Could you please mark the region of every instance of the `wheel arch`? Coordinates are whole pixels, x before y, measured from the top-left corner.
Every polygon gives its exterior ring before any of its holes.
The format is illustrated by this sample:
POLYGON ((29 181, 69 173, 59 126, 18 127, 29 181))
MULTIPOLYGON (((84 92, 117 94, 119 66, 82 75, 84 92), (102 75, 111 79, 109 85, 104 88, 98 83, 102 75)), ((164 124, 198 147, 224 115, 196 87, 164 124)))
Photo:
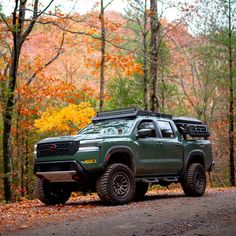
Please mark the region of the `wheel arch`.
POLYGON ((117 146, 110 148, 107 152, 105 158, 105 167, 115 163, 120 163, 124 164, 129 167, 132 171, 134 173, 135 173, 134 156, 134 154, 131 148, 126 146, 117 146))
POLYGON ((201 164, 204 168, 205 170, 205 154, 202 150, 198 150, 199 149, 195 150, 192 150, 188 155, 186 164, 185 168, 186 170, 189 166, 189 165, 193 163, 197 163, 201 164))

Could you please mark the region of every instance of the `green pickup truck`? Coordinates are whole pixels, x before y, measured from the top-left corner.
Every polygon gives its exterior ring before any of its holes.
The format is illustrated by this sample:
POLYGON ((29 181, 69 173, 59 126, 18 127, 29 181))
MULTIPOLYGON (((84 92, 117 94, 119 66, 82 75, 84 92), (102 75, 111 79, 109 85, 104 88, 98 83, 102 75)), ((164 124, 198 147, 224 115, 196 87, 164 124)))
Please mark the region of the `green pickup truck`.
POLYGON ((214 163, 212 159, 212 148, 211 143, 208 139, 210 133, 207 127, 198 119, 186 117, 174 117, 170 115, 133 109, 125 109, 101 112, 94 117, 92 123, 83 129, 76 136, 68 136, 47 138, 40 141, 35 145, 35 164, 34 171, 37 177, 35 185, 35 191, 37 198, 47 205, 62 204, 68 200, 72 191, 96 191, 101 200, 107 204, 124 204, 134 199, 141 199, 146 193, 150 184, 156 184, 167 186, 172 183, 180 182, 186 196, 203 196, 206 185, 206 171, 211 171, 214 163))

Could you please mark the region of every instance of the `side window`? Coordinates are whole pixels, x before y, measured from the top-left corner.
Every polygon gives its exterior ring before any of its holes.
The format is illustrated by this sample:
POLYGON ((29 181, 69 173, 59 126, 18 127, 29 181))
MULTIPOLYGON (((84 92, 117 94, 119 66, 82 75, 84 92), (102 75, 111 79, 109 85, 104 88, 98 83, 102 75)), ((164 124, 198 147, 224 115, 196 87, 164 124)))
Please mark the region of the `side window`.
POLYGON ((156 137, 156 132, 155 127, 153 121, 142 121, 138 126, 137 130, 138 128, 138 130, 145 129, 150 129, 152 130, 150 138, 151 137, 156 137))
POLYGON ((172 128, 169 122, 163 121, 157 121, 159 128, 160 126, 161 133, 163 138, 174 138, 175 136, 173 132, 172 128))

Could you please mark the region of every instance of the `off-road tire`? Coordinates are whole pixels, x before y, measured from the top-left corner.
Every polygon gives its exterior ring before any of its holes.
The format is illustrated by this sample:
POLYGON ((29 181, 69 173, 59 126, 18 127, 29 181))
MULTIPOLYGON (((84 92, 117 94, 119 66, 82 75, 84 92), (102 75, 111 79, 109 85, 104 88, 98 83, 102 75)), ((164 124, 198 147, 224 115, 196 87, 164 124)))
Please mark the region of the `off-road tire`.
POLYGON ((117 163, 118 164, 113 164, 108 166, 104 173, 98 178, 96 184, 96 188, 98 195, 102 201, 106 204, 115 205, 121 204, 125 204, 129 202, 133 199, 135 192, 135 183, 134 176, 130 168, 123 164, 117 163))
POLYGON ((50 205, 63 204, 70 198, 71 194, 71 190, 68 189, 65 185, 57 183, 50 183, 43 180, 39 178, 36 179, 34 194, 35 192, 35 197, 36 197, 43 203, 47 205, 50 205))
POLYGON ((134 199, 137 200, 142 200, 147 192, 149 187, 149 184, 148 183, 140 182, 136 182, 136 187, 134 199))
POLYGON ((197 163, 193 163, 188 167, 186 175, 184 179, 181 184, 184 192, 186 196, 200 197, 201 196, 204 194, 206 186, 206 174, 204 168, 201 164, 197 163))

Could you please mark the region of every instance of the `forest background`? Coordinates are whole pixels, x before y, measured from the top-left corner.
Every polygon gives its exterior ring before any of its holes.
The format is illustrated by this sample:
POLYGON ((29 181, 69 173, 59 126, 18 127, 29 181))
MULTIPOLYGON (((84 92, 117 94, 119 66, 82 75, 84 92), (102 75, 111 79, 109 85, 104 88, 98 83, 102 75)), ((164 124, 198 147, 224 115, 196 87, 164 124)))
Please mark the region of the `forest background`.
POLYGON ((121 13, 109 10, 114 2, 121 2, 117 0, 101 0, 95 3, 91 9, 85 13, 79 13, 80 1, 69 1, 71 8, 60 6, 57 0, 30 0, 0 1, 0 148, 0 201, 15 201, 23 197, 32 198, 34 181, 33 168, 34 156, 34 144, 43 137, 73 134, 90 122, 96 111, 133 107, 172 114, 196 117, 208 125, 211 131, 211 138, 216 166, 210 177, 210 186, 235 186, 235 126, 236 54, 236 0, 197 0, 193 1, 131 0, 122 1, 125 7, 121 13), (9 1, 8 12, 5 3, 9 1), (175 17, 167 17, 174 12, 175 17))

